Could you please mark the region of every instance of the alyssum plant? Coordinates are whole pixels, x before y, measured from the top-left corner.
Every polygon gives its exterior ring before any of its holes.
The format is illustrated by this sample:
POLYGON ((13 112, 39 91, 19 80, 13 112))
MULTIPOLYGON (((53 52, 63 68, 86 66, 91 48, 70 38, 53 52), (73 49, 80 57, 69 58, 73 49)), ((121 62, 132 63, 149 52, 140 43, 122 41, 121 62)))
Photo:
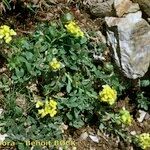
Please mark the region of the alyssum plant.
MULTIPOLYGON (((7 91, 2 89, 6 98, 5 102, 9 105, 5 105, 6 110, 5 114, 5 121, 6 125, 3 129, 3 132, 7 132, 12 135, 13 140, 23 140, 27 138, 36 139, 36 137, 41 138, 49 139, 59 137, 60 133, 59 126, 63 123, 76 128, 79 128, 92 121, 92 117, 96 116, 102 121, 103 116, 112 112, 113 108, 122 89, 124 88, 118 78, 115 74, 112 67, 104 68, 100 64, 96 63, 91 55, 91 51, 88 46, 90 41, 86 36, 87 33, 82 31, 74 20, 69 20, 62 23, 61 21, 56 23, 56 22, 39 25, 34 33, 26 37, 17 38, 13 40, 7 37, 6 35, 2 37, 6 43, 10 43, 9 46, 10 52, 7 58, 8 64, 7 64, 11 74, 11 84, 7 87, 7 91), (23 109, 18 106, 14 100, 18 98, 16 93, 24 94, 28 103, 28 109, 23 109), (36 86, 37 90, 33 92, 28 87, 34 83, 36 86), (11 130, 16 124, 20 124, 19 129, 11 130), (10 100, 9 92, 13 95, 13 99, 10 100), (9 102, 12 102, 13 106, 12 108, 9 102), (27 132, 30 136, 25 136, 27 132), (12 121, 10 117, 15 118, 12 121), (112 69, 108 71, 108 68, 112 69)), ((122 123, 131 123, 130 114, 124 110, 120 115, 119 121, 122 123)), ((14 35, 17 33, 14 32, 9 35, 14 35)))

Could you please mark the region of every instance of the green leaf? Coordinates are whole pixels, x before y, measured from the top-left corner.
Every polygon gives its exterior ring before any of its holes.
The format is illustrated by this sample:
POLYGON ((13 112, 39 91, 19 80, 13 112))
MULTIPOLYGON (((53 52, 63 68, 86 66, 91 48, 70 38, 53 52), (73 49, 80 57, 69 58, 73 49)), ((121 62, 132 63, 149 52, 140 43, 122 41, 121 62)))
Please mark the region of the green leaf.
POLYGON ((72 81, 72 80, 69 74, 65 73, 65 74, 68 79, 68 81, 69 79, 71 83, 72 81))
POLYGON ((66 115, 70 121, 71 119, 72 121, 73 117, 72 114, 70 113, 72 112, 68 112, 66 115))
POLYGON ((78 129, 79 128, 83 127, 85 123, 80 119, 78 121, 74 121, 72 125, 76 128, 78 129))
POLYGON ((98 98, 97 93, 93 92, 94 93, 91 93, 87 91, 86 92, 86 93, 89 97, 97 99, 98 98))
POLYGON ((30 52, 29 53, 28 51, 24 53, 25 56, 27 60, 32 60, 34 55, 30 52))
POLYGON ((55 27, 50 26, 49 28, 49 32, 52 37, 56 37, 57 33, 55 27))
POLYGON ((18 57, 19 62, 27 62, 26 58, 25 58, 21 56, 18 57))
POLYGON ((81 37, 80 44, 85 44, 87 42, 87 38, 86 37, 83 37, 82 39, 81 37))
POLYGON ((141 83, 141 87, 146 87, 150 85, 150 80, 142 80, 141 83))
POLYGON ((35 146, 34 146, 33 150, 41 150, 41 147, 37 145, 35 146))
POLYGON ((32 71, 31 63, 25 62, 26 67, 29 73, 30 72, 32 71))
POLYGON ((68 93, 70 93, 72 88, 70 80, 68 80, 68 83, 66 89, 68 93))
POLYGON ((30 150, 30 148, 26 147, 23 143, 19 143, 17 144, 18 150, 30 150))
POLYGON ((7 9, 11 10, 11 8, 10 1, 6 0, 2 0, 2 4, 3 2, 4 4, 7 8, 7 9))
POLYGON ((74 20, 74 16, 70 13, 65 13, 67 14, 63 15, 62 19, 61 19, 63 23, 66 23, 71 21, 74 20))
POLYGON ((21 116, 23 111, 22 110, 20 107, 16 106, 15 109, 15 113, 17 116, 21 116))
POLYGON ((20 78, 24 76, 24 70, 21 68, 20 70, 16 68, 15 70, 16 74, 17 77, 20 78))
POLYGON ((75 118, 78 118, 79 117, 79 113, 80 111, 79 110, 75 108, 74 110, 74 114, 75 118))

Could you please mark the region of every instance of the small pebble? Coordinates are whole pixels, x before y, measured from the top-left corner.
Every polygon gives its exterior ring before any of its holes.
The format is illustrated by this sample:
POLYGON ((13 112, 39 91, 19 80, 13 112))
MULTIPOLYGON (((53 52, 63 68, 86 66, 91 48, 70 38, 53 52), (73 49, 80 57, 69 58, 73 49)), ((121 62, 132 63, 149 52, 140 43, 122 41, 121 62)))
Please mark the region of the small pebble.
POLYGON ((97 136, 89 135, 90 139, 94 142, 97 143, 99 143, 99 137, 97 136))

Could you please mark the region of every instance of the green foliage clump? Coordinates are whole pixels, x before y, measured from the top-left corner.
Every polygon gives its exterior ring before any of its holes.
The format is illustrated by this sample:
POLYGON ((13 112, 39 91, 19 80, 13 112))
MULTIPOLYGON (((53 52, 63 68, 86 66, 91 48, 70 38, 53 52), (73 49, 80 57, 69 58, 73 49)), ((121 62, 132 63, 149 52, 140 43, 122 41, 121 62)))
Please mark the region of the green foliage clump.
MULTIPOLYGON (((30 139, 34 140, 38 137, 40 139, 45 139, 60 138, 62 133, 60 129, 61 124, 64 123, 72 127, 77 128, 83 127, 85 125, 92 122, 96 116, 98 125, 103 126, 107 125, 111 122, 110 126, 111 131, 116 124, 111 115, 106 124, 104 120, 107 114, 112 114, 114 102, 111 107, 99 100, 99 93, 102 89, 102 85, 108 85, 114 89, 115 95, 113 96, 109 95, 109 99, 111 102, 111 97, 115 97, 115 102, 125 87, 114 72, 112 64, 108 63, 104 65, 100 62, 95 61, 91 52, 90 43, 89 39, 86 36, 87 33, 82 34, 82 36, 74 36, 68 32, 82 32, 78 26, 78 31, 70 26, 68 31, 60 21, 59 23, 51 23, 39 25, 34 33, 27 37, 16 38, 10 46, 10 52, 7 59, 8 64, 7 65, 11 73, 10 78, 4 77, 0 83, 0 87, 5 96, 5 106, 6 111, 4 114, 4 118, 1 118, 4 125, 1 132, 7 132, 10 136, 12 140, 24 141, 26 139, 30 139), (45 108, 41 111, 45 111, 42 119, 38 114, 36 107, 37 100, 41 102, 51 98, 55 100, 57 104, 55 107, 56 114, 49 116, 46 114, 51 114, 48 109, 45 108), (18 95, 15 93, 20 93, 21 95, 25 95, 27 104, 25 108, 20 105, 16 101, 18 95), (36 85, 37 90, 32 90, 27 87, 32 84, 36 85), (17 128, 13 128, 17 125, 17 128)), ((108 92, 104 93, 104 97, 108 97, 109 89, 108 92)), ((101 49, 103 53, 101 45, 97 45, 97 49, 101 49)))
POLYGON ((137 93, 136 99, 136 103, 138 108, 143 109, 146 111, 148 111, 150 107, 150 101, 149 97, 150 97, 149 91, 150 87, 150 80, 146 79, 148 80, 140 80, 140 85, 141 91, 137 93))

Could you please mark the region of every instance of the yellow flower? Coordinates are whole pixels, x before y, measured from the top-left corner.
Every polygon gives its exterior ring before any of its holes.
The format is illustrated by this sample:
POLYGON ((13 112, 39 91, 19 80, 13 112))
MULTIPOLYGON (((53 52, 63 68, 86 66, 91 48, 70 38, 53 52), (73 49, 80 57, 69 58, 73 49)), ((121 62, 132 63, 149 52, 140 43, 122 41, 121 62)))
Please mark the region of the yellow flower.
POLYGON ((108 103, 109 105, 113 105, 115 102, 117 98, 117 94, 116 90, 112 89, 109 85, 103 85, 102 88, 103 86, 103 90, 99 92, 99 95, 100 101, 108 103))
POLYGON ((42 107, 44 105, 42 101, 38 100, 36 103, 36 108, 42 107))
POLYGON ((57 106, 57 102, 51 99, 50 100, 49 105, 53 108, 55 108, 57 106))
POLYGON ((136 138, 137 142, 142 149, 145 149, 150 148, 150 134, 148 133, 143 133, 141 134, 136 136, 136 138))
POLYGON ((10 35, 17 35, 17 33, 12 29, 10 29, 10 33, 9 31, 10 35))
POLYGON ((48 101, 46 101, 45 106, 45 112, 51 116, 51 117, 55 117, 53 116, 58 112, 56 110, 57 102, 51 99, 48 101))
POLYGON ((57 110, 55 109, 51 109, 49 113, 50 117, 54 117, 57 113, 57 110))
POLYGON ((59 61, 58 62, 56 58, 53 58, 51 62, 49 64, 51 68, 55 71, 59 70, 61 66, 61 63, 59 61))
POLYGON ((39 111, 38 109, 38 114, 41 115, 42 118, 46 116, 47 115, 47 111, 46 113, 45 109, 40 109, 39 111))
POLYGON ((6 37, 4 39, 6 43, 10 43, 10 42, 12 39, 12 37, 10 36, 6 37))
POLYGON ((120 121, 124 124, 129 125, 131 125, 132 121, 132 118, 129 111, 127 111, 124 107, 121 111, 120 109, 119 115, 120 113, 119 119, 120 117, 120 121))
POLYGON ((10 43, 11 39, 12 41, 12 36, 15 35, 17 35, 15 31, 12 29, 10 29, 10 27, 6 25, 2 25, 4 26, 0 26, 0 39, 3 39, 3 37, 6 43, 10 43))
POLYGON ((57 111, 57 107, 55 106, 57 106, 57 102, 55 100, 51 99, 48 101, 47 99, 44 104, 40 102, 38 102, 37 106, 40 106, 35 108, 43 107, 41 108, 43 109, 38 110, 38 114, 41 115, 42 118, 49 114, 51 116, 49 117, 54 117, 56 115, 57 111))
POLYGON ((73 36, 78 37, 83 37, 84 35, 84 34, 81 30, 79 26, 73 21, 70 21, 69 24, 65 25, 66 28, 68 32, 72 34, 73 36))

